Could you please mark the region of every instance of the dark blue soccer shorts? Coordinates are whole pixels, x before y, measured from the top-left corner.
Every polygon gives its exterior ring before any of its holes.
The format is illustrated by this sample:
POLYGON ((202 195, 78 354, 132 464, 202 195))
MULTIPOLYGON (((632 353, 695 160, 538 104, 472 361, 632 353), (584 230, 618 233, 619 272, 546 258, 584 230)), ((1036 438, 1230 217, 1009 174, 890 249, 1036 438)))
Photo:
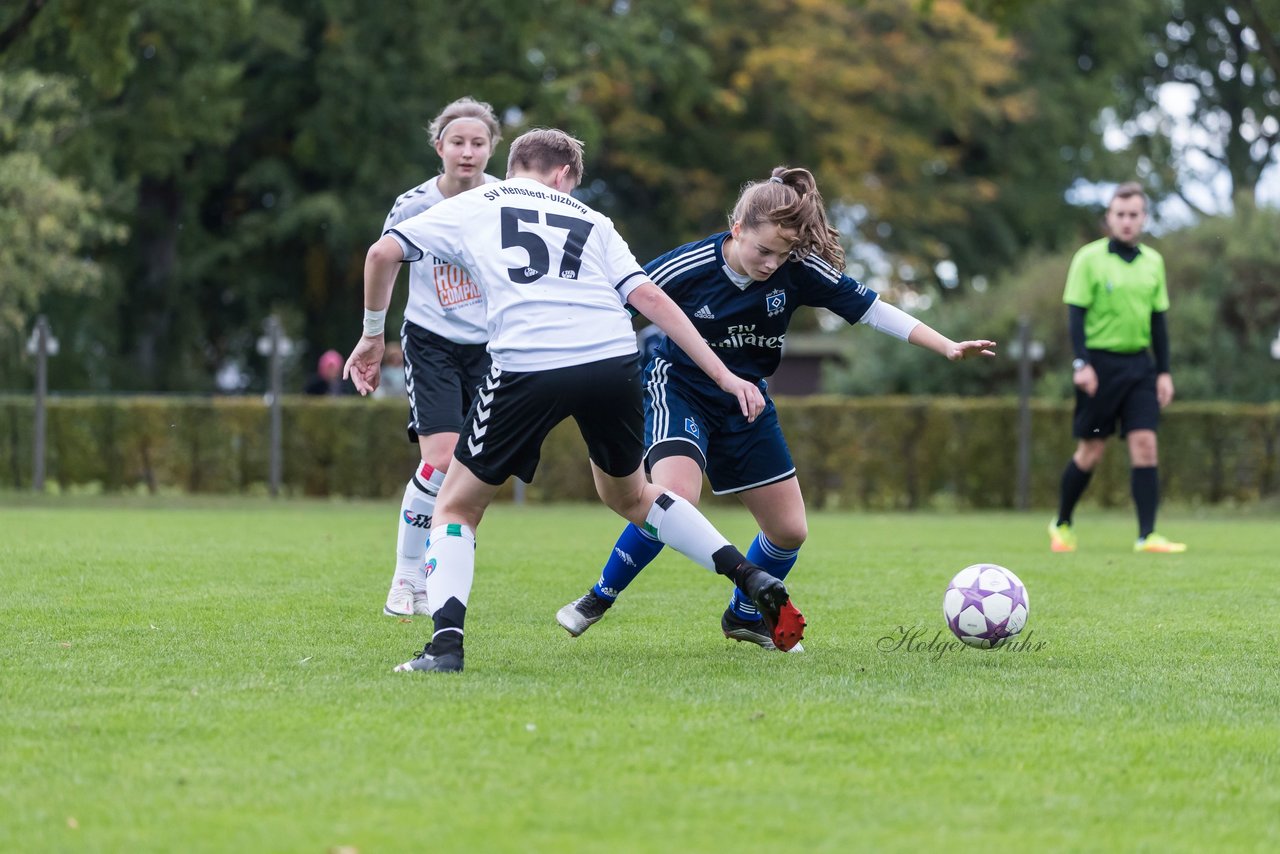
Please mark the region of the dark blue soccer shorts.
POLYGON ((738 401, 699 375, 700 381, 679 375, 670 363, 655 357, 645 369, 645 463, 648 468, 661 459, 672 456, 686 456, 695 460, 706 473, 714 494, 738 493, 795 477, 795 466, 780 427, 774 402, 765 394, 766 409, 751 423, 741 414, 738 401))

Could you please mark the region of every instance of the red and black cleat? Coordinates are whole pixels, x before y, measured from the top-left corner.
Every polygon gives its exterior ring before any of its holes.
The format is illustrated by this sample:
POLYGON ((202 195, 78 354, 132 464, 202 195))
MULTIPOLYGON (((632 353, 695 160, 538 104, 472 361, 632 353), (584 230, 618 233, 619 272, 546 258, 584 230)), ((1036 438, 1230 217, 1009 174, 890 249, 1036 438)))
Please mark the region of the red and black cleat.
POLYGON ((762 609, 761 613, 770 632, 771 637, 776 648, 784 652, 789 651, 800 643, 803 638, 806 621, 804 617, 788 598, 783 604, 775 616, 766 612, 762 609))

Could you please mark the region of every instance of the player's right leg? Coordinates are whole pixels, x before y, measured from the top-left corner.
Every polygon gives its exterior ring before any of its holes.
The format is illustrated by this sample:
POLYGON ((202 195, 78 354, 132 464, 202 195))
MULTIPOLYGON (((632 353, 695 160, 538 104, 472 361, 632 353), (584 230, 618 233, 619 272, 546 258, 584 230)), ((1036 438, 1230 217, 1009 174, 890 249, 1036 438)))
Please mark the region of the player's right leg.
POLYGON ((423 569, 423 558, 432 523, 436 499, 445 476, 448 460, 456 443, 457 433, 440 433, 419 437, 422 461, 416 468, 404 491, 397 528, 396 564, 384 609, 385 615, 403 617, 427 613, 425 603, 425 575, 423 569))

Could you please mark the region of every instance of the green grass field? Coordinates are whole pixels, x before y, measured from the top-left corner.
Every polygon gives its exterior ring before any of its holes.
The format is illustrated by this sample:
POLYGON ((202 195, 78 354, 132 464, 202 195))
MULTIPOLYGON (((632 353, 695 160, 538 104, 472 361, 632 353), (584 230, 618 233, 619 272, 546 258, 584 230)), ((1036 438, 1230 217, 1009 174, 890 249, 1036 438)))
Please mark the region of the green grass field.
MULTIPOLYGON (((477 579, 469 610, 466 673, 454 676, 391 673, 420 646, 430 624, 380 616, 391 559, 395 504, 80 500, 26 506, 11 496, 0 509, 0 851, 584 851, 1269 850, 1280 848, 1280 595, 1276 516, 1164 514, 1161 529, 1192 544, 1186 556, 1133 555, 1130 511, 1081 514, 1082 551, 1070 556, 1047 553, 1045 514, 891 515, 817 514, 790 587, 810 624, 803 655, 780 655, 723 639, 718 627, 729 583, 666 551, 601 623, 574 641, 554 623, 554 611, 591 584, 619 526, 603 508, 493 508, 480 532, 477 579), (952 573, 983 560, 1017 571, 1031 592, 1026 650, 919 649, 942 629, 941 596, 952 573), (905 626, 924 629, 913 650, 891 648, 905 626)), ((743 546, 755 531, 742 511, 712 509, 712 520, 743 546)))

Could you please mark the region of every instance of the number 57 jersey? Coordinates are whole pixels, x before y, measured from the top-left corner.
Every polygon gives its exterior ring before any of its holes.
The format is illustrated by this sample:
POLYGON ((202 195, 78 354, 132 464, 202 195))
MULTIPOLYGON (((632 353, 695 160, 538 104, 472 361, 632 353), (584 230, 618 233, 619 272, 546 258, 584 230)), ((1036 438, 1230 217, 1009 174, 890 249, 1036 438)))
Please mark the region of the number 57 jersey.
POLYGON ((520 372, 549 370, 637 353, 636 339, 625 303, 629 293, 650 279, 607 217, 565 194, 527 178, 516 178, 476 188, 441 202, 422 213, 401 222, 384 232, 399 242, 407 262, 416 262, 430 254, 466 269, 485 297, 490 356, 498 370, 520 372))

